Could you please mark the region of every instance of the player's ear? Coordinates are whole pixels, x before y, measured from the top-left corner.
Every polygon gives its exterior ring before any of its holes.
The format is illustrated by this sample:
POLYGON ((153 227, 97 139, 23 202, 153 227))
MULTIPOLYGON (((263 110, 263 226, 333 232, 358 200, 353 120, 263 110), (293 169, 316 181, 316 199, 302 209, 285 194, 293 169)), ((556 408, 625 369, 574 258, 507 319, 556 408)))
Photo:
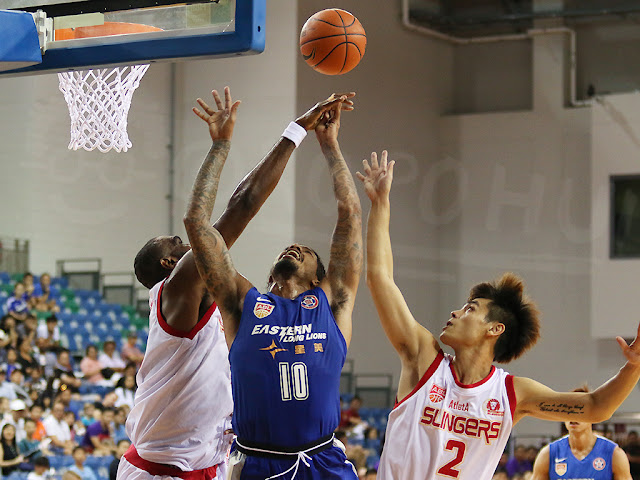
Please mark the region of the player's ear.
POLYGON ((174 268, 177 262, 175 258, 171 257, 165 257, 160 260, 160 262, 161 266, 166 269, 171 270, 174 268))
POLYGON ((489 334, 492 336, 500 336, 505 330, 505 326, 503 323, 497 322, 493 322, 489 330, 489 334))

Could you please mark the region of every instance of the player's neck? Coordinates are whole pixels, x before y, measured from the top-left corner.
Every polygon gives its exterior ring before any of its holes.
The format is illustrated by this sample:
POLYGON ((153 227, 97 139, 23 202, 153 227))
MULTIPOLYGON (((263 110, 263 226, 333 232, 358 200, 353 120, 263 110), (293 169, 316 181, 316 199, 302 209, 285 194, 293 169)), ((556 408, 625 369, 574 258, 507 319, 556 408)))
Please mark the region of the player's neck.
POLYGON ((596 435, 593 432, 591 428, 578 432, 572 432, 569 436, 569 444, 575 457, 582 460, 589 454, 593 448, 597 439, 596 435))
POLYGON ((294 277, 290 279, 284 280, 275 280, 275 281, 270 290, 270 292, 281 297, 291 299, 295 299, 301 294, 308 290, 310 286, 301 284, 298 279, 294 277))
POLYGON ((476 348, 467 348, 456 350, 455 355, 452 361, 452 365, 457 377, 458 381, 466 385, 471 385, 481 381, 489 375, 493 364, 493 354, 481 347, 476 348))

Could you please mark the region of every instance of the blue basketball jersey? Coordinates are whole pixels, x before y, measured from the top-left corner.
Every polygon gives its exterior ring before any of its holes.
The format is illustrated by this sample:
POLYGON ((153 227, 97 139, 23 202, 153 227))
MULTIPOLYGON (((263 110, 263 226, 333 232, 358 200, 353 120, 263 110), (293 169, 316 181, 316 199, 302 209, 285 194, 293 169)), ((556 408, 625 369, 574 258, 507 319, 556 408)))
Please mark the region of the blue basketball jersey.
POLYGON ((605 438, 598 436, 593 448, 589 454, 582 460, 576 459, 571 450, 569 443, 569 437, 565 436, 549 445, 549 480, 556 480, 586 479, 599 480, 610 480, 613 478, 612 471, 612 456, 617 444, 605 438))
POLYGON ((295 447, 308 444, 333 433, 340 421, 339 381, 347 350, 346 342, 336 323, 324 292, 320 287, 309 290, 292 300, 268 293, 262 294, 254 287, 246 294, 240 326, 229 353, 234 404, 233 429, 239 438, 255 443, 284 447, 295 447))

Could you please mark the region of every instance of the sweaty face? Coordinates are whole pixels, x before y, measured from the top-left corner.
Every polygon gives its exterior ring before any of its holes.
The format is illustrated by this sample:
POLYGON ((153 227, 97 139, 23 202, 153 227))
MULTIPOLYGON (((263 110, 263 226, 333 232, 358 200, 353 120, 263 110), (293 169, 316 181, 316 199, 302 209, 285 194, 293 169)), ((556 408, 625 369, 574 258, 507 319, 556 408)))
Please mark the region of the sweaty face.
POLYGON ((451 317, 442 330, 440 338, 443 343, 450 346, 455 349, 460 346, 473 346, 482 341, 491 325, 486 319, 490 302, 488 299, 477 298, 470 301, 457 310, 451 312, 451 317))
POLYGON ((314 252, 309 248, 303 245, 297 244, 293 244, 284 249, 277 258, 273 265, 270 273, 272 277, 280 279, 288 279, 295 275, 310 282, 316 279, 317 263, 317 258, 314 252))

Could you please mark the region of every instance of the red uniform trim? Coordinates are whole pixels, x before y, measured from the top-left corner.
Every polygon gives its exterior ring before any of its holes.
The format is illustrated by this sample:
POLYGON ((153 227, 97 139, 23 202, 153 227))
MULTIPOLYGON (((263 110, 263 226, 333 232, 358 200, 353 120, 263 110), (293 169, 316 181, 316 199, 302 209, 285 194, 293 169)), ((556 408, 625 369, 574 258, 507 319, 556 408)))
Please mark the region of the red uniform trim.
POLYGON ((141 458, 133 444, 132 444, 124 455, 127 461, 136 467, 149 473, 155 476, 168 476, 177 477, 186 480, 211 480, 217 477, 217 465, 204 469, 191 471, 183 471, 178 467, 171 465, 154 463, 141 458))
POLYGON ((170 335, 181 338, 186 338, 193 339, 198 332, 207 324, 217 306, 214 301, 207 311, 194 327, 189 332, 178 330, 169 325, 164 318, 161 311, 161 297, 164 285, 166 280, 162 282, 162 283, 159 289, 157 297, 157 316, 159 324, 164 331, 170 335))
POLYGON ((510 410, 512 418, 513 419, 517 402, 514 385, 513 380, 513 375, 507 375, 505 379, 505 384, 509 401, 510 406, 510 410))
POLYGON ((496 369, 494 365, 492 365, 489 374, 483 379, 473 384, 469 384, 469 385, 461 383, 458 379, 452 364, 450 362, 449 366, 455 382, 459 387, 464 388, 472 388, 477 387, 487 382, 491 378, 494 373, 496 369))
POLYGON ((402 400, 398 402, 396 397, 396 402, 394 406, 394 409, 404 402, 416 393, 431 377, 435 372, 444 358, 444 354, 441 349, 434 360, 413 390, 406 396, 402 400))

